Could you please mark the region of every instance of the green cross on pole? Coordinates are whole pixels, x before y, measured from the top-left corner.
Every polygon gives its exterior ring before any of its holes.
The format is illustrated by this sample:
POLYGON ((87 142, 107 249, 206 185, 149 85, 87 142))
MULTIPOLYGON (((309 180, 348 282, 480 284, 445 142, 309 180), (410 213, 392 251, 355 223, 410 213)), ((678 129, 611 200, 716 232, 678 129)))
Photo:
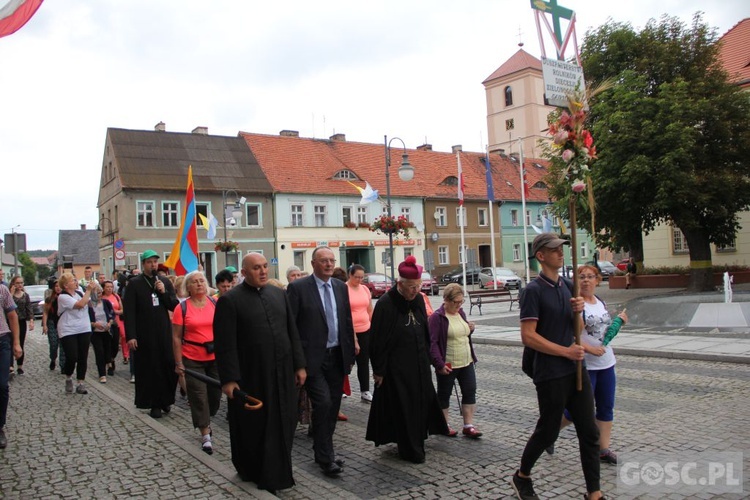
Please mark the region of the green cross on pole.
POLYGON ((574 13, 573 10, 557 5, 557 0, 550 0, 546 2, 543 0, 531 0, 531 5, 532 9, 539 10, 545 13, 549 13, 552 15, 554 31, 558 44, 562 45, 563 41, 560 23, 560 19, 572 19, 574 13))

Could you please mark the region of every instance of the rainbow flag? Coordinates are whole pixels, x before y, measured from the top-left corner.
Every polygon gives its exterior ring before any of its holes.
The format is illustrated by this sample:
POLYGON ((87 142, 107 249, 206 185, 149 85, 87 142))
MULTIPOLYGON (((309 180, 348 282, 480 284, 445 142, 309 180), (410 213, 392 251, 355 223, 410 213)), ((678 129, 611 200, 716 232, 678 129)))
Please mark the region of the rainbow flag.
POLYGON ((196 217, 195 195, 192 174, 192 166, 189 165, 187 189, 183 214, 181 222, 181 226, 169 257, 164 264, 167 268, 174 269, 178 276, 197 270, 199 266, 198 253, 198 239, 196 217))

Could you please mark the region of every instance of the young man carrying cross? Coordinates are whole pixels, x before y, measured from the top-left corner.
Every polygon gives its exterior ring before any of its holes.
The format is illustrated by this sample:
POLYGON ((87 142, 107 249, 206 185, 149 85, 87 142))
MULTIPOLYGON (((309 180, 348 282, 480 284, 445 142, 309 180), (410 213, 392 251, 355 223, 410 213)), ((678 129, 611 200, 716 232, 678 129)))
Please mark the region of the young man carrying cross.
POLYGON ((512 477, 511 484, 520 500, 530 500, 537 499, 530 476, 532 468, 547 447, 551 446, 557 438, 564 409, 568 409, 573 418, 580 445, 581 461, 588 493, 584 497, 591 500, 603 498, 600 489, 599 436, 594 417, 593 395, 587 371, 583 369, 582 391, 576 391, 576 362, 584 359, 584 348, 574 343, 574 315, 580 314, 584 307, 584 299, 580 297, 573 298, 569 287, 557 274, 563 263, 563 245, 568 242, 551 233, 542 233, 535 238, 532 245, 532 254, 541 265, 541 272, 524 290, 520 298, 521 337, 524 345, 534 350, 533 379, 536 389, 540 415, 535 429, 524 450, 519 470, 512 477))

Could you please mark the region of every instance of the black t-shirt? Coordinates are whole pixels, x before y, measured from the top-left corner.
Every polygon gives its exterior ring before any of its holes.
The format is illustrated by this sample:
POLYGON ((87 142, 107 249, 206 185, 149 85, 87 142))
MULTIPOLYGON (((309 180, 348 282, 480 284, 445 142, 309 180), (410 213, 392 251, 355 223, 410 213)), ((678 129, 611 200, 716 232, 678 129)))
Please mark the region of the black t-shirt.
MULTIPOLYGON (((547 277, 541 274, 526 287, 520 297, 520 321, 537 320, 536 331, 547 340, 567 348, 574 342, 573 321, 573 311, 570 303, 571 293, 567 284, 560 278, 555 282, 550 281, 547 277)), ((562 377, 576 372, 575 362, 564 357, 554 356, 537 351, 534 359, 533 382, 537 383, 562 377)))

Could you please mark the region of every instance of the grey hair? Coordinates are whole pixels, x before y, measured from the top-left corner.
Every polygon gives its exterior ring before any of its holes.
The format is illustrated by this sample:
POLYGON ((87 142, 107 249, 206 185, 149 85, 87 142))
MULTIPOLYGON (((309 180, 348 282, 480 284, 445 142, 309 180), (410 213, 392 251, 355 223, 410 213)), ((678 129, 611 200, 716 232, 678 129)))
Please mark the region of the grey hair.
POLYGON ((200 270, 196 270, 191 272, 186 275, 185 276, 182 284, 183 290, 187 295, 189 295, 188 286, 189 282, 195 277, 197 276, 201 276, 205 277, 204 273, 200 270))
POLYGON ((288 281, 289 276, 291 273, 296 271, 301 272, 301 270, 298 266, 294 265, 293 265, 286 269, 286 277, 288 281))

